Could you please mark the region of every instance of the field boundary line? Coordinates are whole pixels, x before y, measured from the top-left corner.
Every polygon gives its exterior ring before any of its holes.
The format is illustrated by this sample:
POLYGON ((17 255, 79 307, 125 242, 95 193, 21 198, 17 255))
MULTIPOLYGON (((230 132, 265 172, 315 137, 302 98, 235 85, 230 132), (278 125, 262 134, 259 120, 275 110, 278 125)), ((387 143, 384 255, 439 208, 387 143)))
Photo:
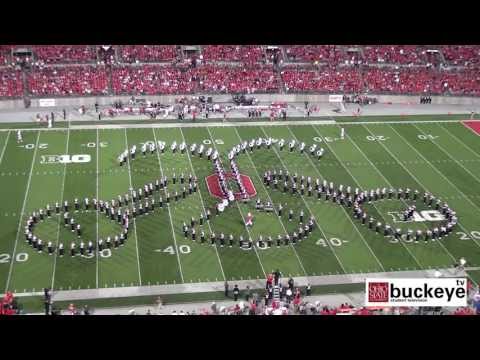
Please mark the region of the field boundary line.
MULTIPOLYGON (((91 289, 69 290, 54 291, 52 297, 53 301, 76 301, 92 299, 133 297, 137 296, 160 295, 186 293, 215 292, 224 292, 224 281, 212 282, 158 285, 91 289)), ((346 284, 365 283, 365 279, 370 278, 435 278, 436 271, 440 271, 444 277, 465 277, 467 271, 471 271, 480 269, 480 267, 467 267, 462 271, 458 271, 452 268, 444 268, 419 270, 367 273, 343 274, 299 277, 293 277, 296 286, 302 287, 310 283, 311 286, 322 285, 339 285, 346 284)), ((248 285, 252 290, 265 288, 265 279, 255 279, 253 280, 241 280, 235 281, 242 290, 248 285)), ((41 296, 44 292, 29 292, 25 293, 16 293, 15 297, 21 297, 41 296)))
MULTIPOLYGON (((313 218, 314 218, 317 225, 320 231, 325 239, 325 241, 336 258, 344 274, 348 273, 347 272, 344 266, 329 241, 327 241, 327 237, 315 215, 311 210, 310 206, 308 204, 302 195, 300 195, 305 205, 313 218)), ((277 157, 280 161, 284 169, 284 170, 288 171, 288 168, 281 157, 279 155, 276 148, 274 146, 273 148, 275 153, 277 157)), ((264 134, 268 137, 268 135, 262 126, 261 128, 264 134)))
MULTIPOLYGON (((141 274, 140 264, 138 246, 138 240, 136 222, 134 217, 133 220, 135 237, 135 241, 137 256, 137 263, 138 269, 139 281, 140 285, 142 285, 141 274)), ((130 160, 129 156, 127 156, 128 174, 129 176, 130 188, 133 189, 131 173, 130 160)), ((128 151, 129 148, 126 128, 124 132, 125 136, 125 143, 128 151)))
MULTIPOLYGON (((449 130, 442 125, 440 124, 438 124, 441 129, 452 137, 456 139, 456 141, 463 145, 463 146, 476 156, 480 158, 480 154, 478 153, 468 145, 462 141, 455 135, 449 130)), ((478 134, 477 135, 478 137, 478 134)))
MULTIPOLYGON (((183 283, 185 283, 180 259, 179 248, 177 244, 176 238, 175 229, 172 218, 170 206, 169 204, 166 204, 168 211, 171 228, 175 247, 175 251, 177 256, 178 265, 182 282, 183 283)), ((158 152, 158 148, 156 152, 157 155, 158 163, 162 178, 164 175, 163 168, 162 168, 159 151, 158 152)), ((154 138, 155 144, 158 145, 156 135, 154 129, 152 129, 153 134, 154 138)), ((164 191, 166 191, 165 187, 164 186, 164 191)))
POLYGON ((18 227, 15 241, 8 274, 5 290, 6 293, 9 287, 13 268, 15 260, 15 255, 19 237, 24 215, 26 205, 31 182, 32 175, 36 157, 37 153, 38 145, 40 137, 40 132, 37 132, 37 137, 33 156, 31 164, 29 176, 26 189, 25 190, 25 194, 23 203, 21 211, 19 218, 19 223, 18 227))
MULTIPOLYGON (((454 157, 453 157, 449 151, 448 151, 442 146, 437 142, 435 140, 431 139, 430 141, 440 149, 450 158, 461 167, 471 176, 480 184, 480 179, 469 170, 454 157)), ((424 135, 425 135, 424 131, 417 126, 413 125, 414 127, 424 135)), ((476 205, 479 209, 480 211, 480 206, 476 205)))
MULTIPOLYGON (((427 162, 430 166, 433 169, 438 173, 452 185, 466 198, 469 200, 464 193, 459 190, 448 178, 446 178, 444 174, 424 157, 413 145, 411 145, 409 141, 399 133, 392 127, 391 128, 403 141, 405 143, 411 148, 427 162)), ((404 167, 407 171, 420 185, 424 187, 425 190, 428 190, 422 182, 418 181, 418 180, 404 165, 400 163, 402 167, 404 167)), ((469 233, 459 220, 458 224, 462 229, 468 233, 469 233)), ((472 237, 472 239, 480 248, 480 244, 478 244, 476 240, 472 237)))
MULTIPOLYGON (((417 123, 421 124, 426 123, 459 123, 466 121, 480 122, 479 120, 458 119, 460 120, 395 120, 373 121, 347 121, 325 120, 298 120, 276 121, 264 121, 260 122, 250 121, 241 121, 227 122, 223 123, 223 121, 203 123, 157 123, 153 124, 143 123, 111 124, 75 125, 68 126, 71 130, 89 129, 113 129, 136 128, 147 128, 151 127, 160 128, 173 128, 180 127, 184 128, 193 127, 211 127, 252 126, 305 125, 333 125, 337 124, 352 125, 383 124, 413 124, 417 123)), ((24 131, 67 131, 67 128, 13 128, 8 128, 0 129, 0 132, 21 130, 24 131)), ((410 116, 416 116, 424 114, 411 114, 410 116)), ((326 115, 325 117, 332 119, 332 116, 326 115)), ((380 117, 382 115, 371 115, 380 117)), ((388 117, 393 115, 384 115, 388 117)))
MULTIPOLYGON (((274 204, 274 203, 267 189, 260 176, 260 174, 257 168, 252 160, 249 152, 247 151, 247 155, 252 165, 255 170, 256 176, 266 193, 272 205, 274 204)), ((301 267, 306 277, 308 274, 306 271, 302 261, 301 260, 295 248, 291 242, 289 244, 298 260, 301 267)), ((274 207, 275 214, 281 225, 286 235, 288 232, 285 227, 282 220, 278 215, 276 208, 274 207)), ((236 127, 235 129, 236 133, 239 140, 242 141, 242 139, 236 127)))
MULTIPOLYGON (((385 271, 385 269, 382 263, 378 258, 371 248, 361 232, 359 230, 357 226, 353 221, 345 208, 342 205, 342 208, 346 216, 349 220, 360 237, 379 265, 381 269, 385 271)), ((326 179, 320 172, 317 167, 313 162, 311 158, 306 154, 305 154, 314 170, 319 174, 322 179, 326 179)), ((349 171, 343 163, 342 165, 355 182, 359 185, 356 179, 349 171)), ((326 147, 328 147, 338 161, 338 157, 335 153, 329 146, 325 140, 326 147)), ((289 131, 294 138, 299 141, 291 129, 288 127, 289 131)), ((317 135, 322 136, 314 126, 312 126, 317 135)))
MULTIPOLYGON (((55 247, 57 251, 55 251, 53 268, 51 284, 51 289, 54 289, 54 283, 55 277, 56 267, 58 252, 58 247, 60 236, 61 221, 61 217, 59 215, 58 219, 57 234, 56 245, 55 247)), ((67 164, 65 161, 63 178, 60 196, 60 204, 63 204, 66 177, 67 169, 67 164)), ((64 153, 68 154, 69 145, 70 131, 68 131, 67 133, 66 148, 66 152, 64 153)))
MULTIPOLYGON (((215 245, 215 250, 222 274, 222 275, 225 281, 227 279, 226 278, 221 260, 217 247, 215 245)), ((192 170, 193 176, 197 177, 190 157, 190 153, 188 148, 187 147, 186 151, 191 170, 192 170)), ((204 213, 206 213, 205 203, 204 202, 200 187, 198 185, 198 193, 200 198, 204 213)), ((207 223, 210 230, 210 233, 213 233, 210 222, 211 221, 207 220, 207 223)), ((185 137, 181 128, 180 127, 180 132, 182 136, 183 141, 186 143, 185 137)), ((207 183, 207 188, 208 186, 208 181, 207 183)), ((199 180, 198 177, 197 180, 199 180)))
MULTIPOLYGON (((249 233, 249 238, 253 240, 253 239, 249 230, 242 212, 237 200, 235 203, 237 206, 239 212, 245 225, 245 230, 246 228, 248 235, 249 233)), ((265 279, 267 276, 263 264, 257 250, 255 246, 252 246, 257 257, 263 273, 264 273, 265 279)), ((213 137, 209 128, 207 128, 207 131, 214 147, 218 152, 216 145, 214 137, 213 137)), ((220 153, 219 151, 219 155, 220 157, 220 153)))

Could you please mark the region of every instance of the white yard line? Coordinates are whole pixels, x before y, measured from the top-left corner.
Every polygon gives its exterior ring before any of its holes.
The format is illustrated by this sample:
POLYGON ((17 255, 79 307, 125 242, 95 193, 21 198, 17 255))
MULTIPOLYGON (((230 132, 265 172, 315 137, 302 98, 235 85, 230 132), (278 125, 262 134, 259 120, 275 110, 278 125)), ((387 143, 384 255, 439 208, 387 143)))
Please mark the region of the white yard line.
MULTIPOLYGON (((96 288, 100 287, 99 286, 99 252, 98 248, 99 236, 99 213, 100 212, 96 211, 96 288)), ((99 140, 99 131, 97 128, 96 133, 96 187, 96 198, 98 202, 99 194, 99 140)))
MULTIPOLYGON (((59 215, 58 219, 57 234, 57 238, 55 248, 56 250, 54 254, 54 260, 52 276, 51 287, 52 291, 54 288, 54 282, 55 278, 58 249, 58 247, 60 236, 61 221, 61 217, 59 215)), ((67 168, 67 163, 65 163, 64 167, 64 171, 62 184, 60 196, 60 204, 62 204, 63 203, 64 193, 65 184, 67 168)), ((65 154, 68 154, 69 143, 70 131, 68 131, 67 134, 66 147, 65 154)))
MULTIPOLYGON (((177 243, 174 224, 173 224, 171 212, 170 208, 170 204, 166 204, 166 206, 168 210, 169 218, 171 226, 172 234, 174 240, 175 250, 177 257, 178 264, 180 272, 181 279, 183 284, 185 282, 184 279, 183 272, 180 259, 179 250, 177 243)), ((157 148, 156 155, 157 153, 158 162, 162 178, 164 174, 160 159, 160 157, 158 149, 157 148)), ((154 129, 152 129, 153 134, 154 138, 155 144, 159 145, 158 144, 156 136, 154 129)), ((164 189, 166 192, 165 188, 164 189)))
MULTIPOLYGON (((215 245, 215 249, 217 257, 224 280, 226 280, 226 278, 219 253, 217 248, 215 245)), ((196 175, 192 162, 190 158, 190 153, 188 147, 187 147, 186 151, 187 155, 193 175, 196 177, 196 175)), ((205 208, 205 204, 202 196, 200 188, 198 186, 198 191, 203 209, 204 213, 206 212, 205 208)), ((207 223, 210 230, 210 233, 213 233, 209 220, 207 220, 207 223)), ((180 131, 182 135, 183 142, 185 142, 186 143, 184 135, 182 130, 180 127, 180 131)), ((207 181, 207 185, 208 187, 208 183, 207 181)), ((199 180, 198 177, 197 180, 199 180)))
MULTIPOLYGON (((264 273, 265 278, 267 276, 263 265, 260 257, 256 248, 254 245, 252 246, 257 257, 263 273, 264 273)), ((235 203, 236 204, 243 221, 246 225, 246 222, 240 207, 237 200, 235 203)), ((215 140, 211 133, 210 129, 208 128, 207 128, 210 138, 215 149, 216 149, 215 140)), ((245 225, 245 227, 247 232, 252 240, 253 242, 253 238, 251 235, 249 228, 245 225)), ((220 156, 220 151, 219 153, 219 158, 220 156)))
MULTIPOLYGON (((346 135, 348 138, 357 149, 370 163, 383 178, 386 182, 390 188, 394 188, 390 182, 377 167, 377 166, 373 164, 363 151, 356 143, 347 133, 346 135)), ((401 238, 399 241, 405 248, 413 258, 418 265, 422 268, 422 266, 418 260, 410 250, 408 246, 401 241, 401 238)), ((443 250, 448 254, 446 255, 452 256, 448 251, 443 245, 441 242, 437 242, 442 246, 443 250)), ((389 152, 390 156, 394 158, 397 163, 399 163, 399 159, 391 153, 389 152)), ((405 206, 407 206, 408 205, 405 200, 401 199, 405 206)), ((364 127, 369 133, 369 134, 373 135, 369 130, 368 128, 364 126, 364 127)), ((380 211, 379 214, 381 214, 380 211)))
POLYGON ((32 175, 36 157, 38 146, 40 136, 40 132, 37 132, 37 137, 32 161, 28 180, 23 203, 21 211, 19 218, 19 223, 17 231, 16 239, 14 245, 13 253, 12 253, 10 266, 5 289, 5 292, 8 291, 10 283, 14 262, 16 250, 21 229, 23 221, 23 218, 27 201, 32 175))
MULTIPOLYGON (((393 153, 381 142, 378 143, 395 159, 395 161, 403 167, 415 181, 425 189, 427 188, 409 171, 407 167, 405 167, 393 153)), ((455 257, 450 252, 444 245, 441 241, 436 242, 441 246, 445 253, 449 256, 455 261, 456 261, 455 257)), ((367 126, 364 126, 365 130, 370 134, 373 135, 373 133, 369 130, 367 126)), ((403 201, 405 205, 407 205, 405 201, 403 201)), ((355 143, 353 140, 351 141, 355 143)), ((392 187, 391 185, 390 183, 390 187, 392 187)))
MULTIPOLYGON (((442 146, 436 141, 432 139, 430 141, 443 151, 444 153, 456 163, 459 165, 469 174, 480 184, 480 179, 469 170, 461 163, 455 158, 442 146)), ((425 135, 425 133, 416 125, 412 125, 417 129, 421 132, 421 133, 425 135)), ((480 209, 480 208, 478 205, 477 207, 480 209)))
MULTIPOLYGON (((446 132, 452 137, 455 139, 467 149, 477 157, 480 157, 480 154, 478 153, 465 143, 462 141, 455 135, 449 130, 442 125, 440 124, 438 124, 440 128, 441 128, 446 132)), ((477 135, 478 137, 478 134, 477 135)))
POLYGON ((11 134, 11 131, 8 131, 7 137, 6 137, 4 146, 1 153, 0 158, 0 163, 2 162, 4 154, 6 149, 10 134, 11 134))
MULTIPOLYGON (((248 151, 247 150, 247 155, 253 167, 254 168, 258 179, 265 191, 268 197, 271 204, 273 205, 274 203, 270 196, 268 191, 265 186, 261 178, 258 170, 251 158, 251 157, 248 151)), ((300 258, 295 248, 292 243, 288 244, 290 245, 295 255, 296 256, 301 267, 303 272, 304 272, 305 276, 309 276, 308 275, 300 258)), ((285 227, 282 220, 277 215, 277 218, 279 221, 286 235, 288 232, 285 227)), ((237 129, 238 128, 235 128, 236 134, 240 141, 242 141, 242 139, 237 129)), ((276 208, 275 210, 275 214, 278 215, 276 208)))
MULTIPOLYGON (((344 212, 346 217, 347 217, 354 228, 379 265, 381 269, 385 271, 385 269, 383 265, 371 248, 361 233, 356 225, 353 221, 344 206, 340 206, 344 212)), ((323 179, 325 179, 313 162, 310 156, 306 152, 305 155, 308 159, 311 165, 320 176, 323 179)), ((355 178, 346 167, 342 164, 345 169, 356 183, 358 184, 358 182, 355 178)), ((336 159, 338 159, 338 157, 333 150, 329 146, 326 141, 325 144, 329 147, 336 159)), ((299 141, 295 135, 289 127, 287 128, 295 139, 299 141)), ((317 130, 314 126, 312 126, 317 134, 320 136, 322 136, 317 130)))
MULTIPOLYGON (((342 270, 346 275, 348 273, 334 250, 333 247, 327 239, 328 239, 325 234, 319 222, 310 208, 303 196, 300 196, 311 215, 312 216, 314 217, 315 221, 325 240, 333 254, 336 258, 342 270)), ((275 147, 271 147, 273 148, 275 153, 280 161, 284 169, 284 170, 288 170, 288 168, 277 151, 275 147)), ((261 128, 264 133, 267 138, 269 136, 268 135, 263 128, 262 126, 261 128)))
MULTIPOLYGON (((140 286, 142 283, 141 277, 140 262, 139 257, 138 242, 138 238, 136 229, 136 225, 135 218, 133 220, 135 237, 135 241, 137 256, 137 262, 138 270, 139 280, 140 286)), ((128 173, 129 177, 130 188, 133 188, 131 175, 130 160, 129 156, 127 156, 128 173)), ((126 148, 129 149, 127 134, 126 128, 124 132, 125 134, 125 140, 126 148)))
MULTIPOLYGON (((392 185, 386 178, 383 174, 370 160, 357 144, 346 134, 347 137, 362 155, 375 169, 381 176, 383 178, 390 188, 392 188, 392 185)), ((399 241, 404 247, 420 268, 422 268, 422 266, 418 260, 415 256, 406 245, 401 241, 399 241)), ((342 165, 358 185, 360 185, 358 181, 343 163, 342 164, 342 165)), ((383 219, 385 222, 385 219, 382 214, 374 203, 372 203, 372 204, 383 219)), ((338 156, 335 153, 332 148, 330 148, 332 152, 337 158, 338 160, 338 156)), ((315 128, 316 132, 320 135, 317 129, 315 128)), ((406 205, 405 201, 403 201, 405 205, 406 205)), ((329 146, 326 142, 327 146, 329 146)))
MULTIPOLYGON (((461 193, 463 194, 463 196, 469 200, 449 179, 445 177, 441 171, 440 171, 429 162, 423 155, 400 134, 393 128, 395 127, 391 127, 392 129, 403 141, 405 143, 411 148, 430 165, 430 167, 440 174, 443 177, 451 184, 461 193)), ((389 149, 384 146, 383 146, 397 161, 410 175, 410 176, 418 182, 426 191, 430 192, 426 186, 421 182, 409 171, 407 167, 400 163, 396 157, 391 153, 389 149)), ((468 232, 464 226, 462 225, 460 221, 459 220, 458 224, 462 229, 468 233, 468 232)), ((480 248, 480 244, 478 244, 476 240, 472 237, 472 239, 480 248)))

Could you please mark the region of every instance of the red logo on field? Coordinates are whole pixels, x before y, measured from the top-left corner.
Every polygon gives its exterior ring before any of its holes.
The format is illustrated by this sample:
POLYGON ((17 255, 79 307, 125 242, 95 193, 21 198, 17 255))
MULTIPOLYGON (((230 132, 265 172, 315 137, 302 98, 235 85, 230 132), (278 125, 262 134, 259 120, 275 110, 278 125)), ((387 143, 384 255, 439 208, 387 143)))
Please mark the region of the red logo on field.
POLYGON ((389 283, 387 282, 370 282, 368 286, 368 296, 369 302, 388 302, 389 300, 389 293, 388 289, 389 287, 389 283))

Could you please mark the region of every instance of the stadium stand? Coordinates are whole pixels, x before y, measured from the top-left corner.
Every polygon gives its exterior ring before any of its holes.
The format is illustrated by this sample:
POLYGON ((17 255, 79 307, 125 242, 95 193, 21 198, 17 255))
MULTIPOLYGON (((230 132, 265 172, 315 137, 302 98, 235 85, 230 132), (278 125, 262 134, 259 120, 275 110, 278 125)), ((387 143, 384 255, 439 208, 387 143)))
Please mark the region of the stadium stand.
POLYGON ((11 46, 1 45, 0 46, 0 66, 2 66, 9 65, 11 62, 11 46))
POLYGON ((229 45, 209 45, 203 47, 202 55, 205 61, 221 61, 238 62, 251 63, 260 62, 264 55, 264 51, 262 46, 257 45, 251 46, 229 45))
POLYGON ((256 66, 232 67, 224 66, 206 65, 195 69, 195 77, 198 77, 200 88, 202 91, 211 92, 245 93, 270 92, 274 92, 279 90, 279 86, 278 79, 275 74, 272 66, 256 66))
POLYGON ((474 66, 478 66, 480 63, 480 46, 476 45, 469 45, 471 46, 463 45, 449 45, 447 46, 441 46, 440 48, 444 56, 446 61, 451 65, 460 66, 467 66, 465 67, 474 66))
POLYGON ((480 96, 479 58, 480 46, 444 46, 378 45, 372 46, 300 45, 280 47, 280 53, 285 54, 285 62, 275 65, 265 65, 267 46, 212 45, 200 47, 199 62, 190 61, 180 62, 181 56, 180 47, 173 45, 134 45, 112 46, 68 45, 23 46, 33 51, 33 59, 10 58, 13 46, 0 46, 0 59, 1 73, 0 98, 17 98, 23 95, 35 96, 81 96, 111 94, 190 94, 196 92, 221 93, 268 93, 285 91, 289 93, 315 92, 322 93, 359 93, 365 91, 382 94, 443 95, 480 96), (27 77, 26 90, 22 84, 23 71, 27 77), (7 67, 17 66, 20 70, 13 70, 7 67))
POLYGON ((22 75, 21 71, 8 68, 0 69, 0 98, 17 98, 23 96, 23 90, 22 75))
POLYGON ((168 62, 173 60, 177 57, 176 46, 172 45, 125 45, 121 47, 121 61, 125 63, 144 62, 168 62))
POLYGON ((175 68, 171 66, 151 65, 142 65, 140 66, 122 66, 114 67, 112 71, 112 89, 115 94, 144 94, 146 95, 161 94, 192 93, 195 88, 195 83, 190 75, 179 68, 175 68))
POLYGON ((287 58, 289 61, 304 62, 313 62, 317 61, 323 63, 333 64, 341 60, 346 59, 340 47, 335 45, 296 45, 294 46, 290 45, 284 47, 287 58))
POLYGON ((108 93, 107 74, 103 67, 99 67, 86 65, 82 66, 59 67, 48 67, 35 70, 29 73, 27 81, 29 90, 33 96, 42 96, 46 95, 55 96, 78 95, 100 95, 108 93))
POLYGON ((94 46, 88 45, 40 45, 36 46, 32 46, 31 48, 36 56, 36 60, 40 60, 47 64, 74 63, 85 63, 94 62, 96 59, 96 55, 94 46))
POLYGON ((400 64, 404 65, 411 64, 425 64, 426 60, 423 48, 415 45, 379 45, 375 46, 364 46, 363 53, 367 63, 379 63, 400 64))

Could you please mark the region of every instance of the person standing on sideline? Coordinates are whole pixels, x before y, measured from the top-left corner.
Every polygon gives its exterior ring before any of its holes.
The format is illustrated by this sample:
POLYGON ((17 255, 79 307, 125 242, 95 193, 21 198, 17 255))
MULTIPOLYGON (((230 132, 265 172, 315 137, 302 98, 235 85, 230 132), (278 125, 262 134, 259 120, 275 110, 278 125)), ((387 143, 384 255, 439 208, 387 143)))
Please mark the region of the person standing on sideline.
POLYGON ((226 280, 224 284, 225 292, 225 297, 229 297, 229 285, 227 281, 226 280))
POLYGON ((274 277, 274 282, 275 286, 277 286, 279 282, 279 279, 281 275, 280 271, 278 269, 273 273, 274 277))
POLYGON ((249 300, 251 296, 251 291, 249 286, 247 284, 245 294, 245 298, 246 302, 249 302, 249 300))
POLYGON ((233 290, 234 300, 235 302, 238 301, 239 292, 240 292, 237 284, 236 283, 233 290))
POLYGON ((311 294, 311 286, 309 282, 306 287, 306 296, 310 296, 311 294))

